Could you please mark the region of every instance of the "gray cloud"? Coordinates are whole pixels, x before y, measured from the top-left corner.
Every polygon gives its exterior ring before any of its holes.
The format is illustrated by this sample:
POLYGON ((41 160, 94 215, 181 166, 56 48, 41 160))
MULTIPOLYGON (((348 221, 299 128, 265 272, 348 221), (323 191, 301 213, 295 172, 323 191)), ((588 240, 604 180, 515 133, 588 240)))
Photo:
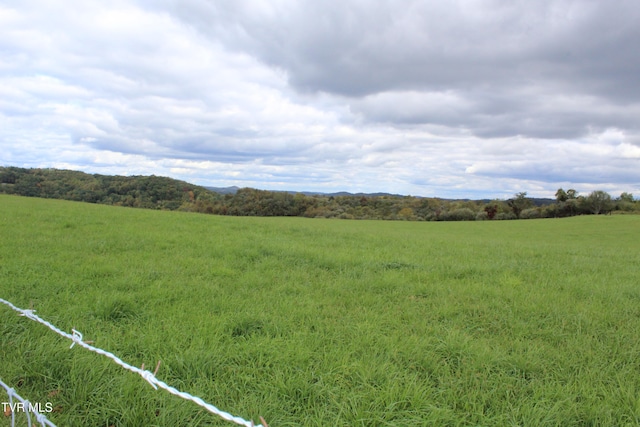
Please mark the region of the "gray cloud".
POLYGON ((90 0, 65 8, 38 0, 0 6, 0 163, 74 168, 104 173, 160 173, 211 185, 246 185, 273 189, 376 191, 443 196, 507 195, 519 190, 551 197, 559 184, 573 183, 616 191, 638 191, 640 151, 640 67, 638 54, 640 6, 630 0, 608 2, 555 0, 533 2, 492 0, 475 2, 453 1, 293 1, 119 0, 107 3, 90 0))
POLYGON ((373 121, 435 123, 466 126, 481 135, 507 135, 524 134, 536 137, 552 137, 556 129, 563 137, 585 134, 587 126, 613 127, 622 125, 638 127, 627 114, 620 118, 617 114, 584 114, 577 104, 575 111, 554 111, 553 100, 558 93, 579 104, 585 98, 608 107, 638 106, 640 62, 635 46, 640 45, 639 8, 634 1, 597 2, 552 1, 530 2, 490 1, 473 2, 368 2, 277 2, 274 8, 254 7, 254 3, 240 1, 212 5, 208 2, 194 0, 167 5, 169 9, 205 34, 220 40, 232 49, 241 49, 286 72, 290 83, 299 91, 324 92, 349 97, 354 111, 373 121), (403 95, 408 99, 407 109, 389 104, 389 112, 365 104, 373 100, 396 97, 400 102, 403 95), (454 94, 463 106, 444 103, 444 111, 434 112, 442 100, 454 94), (554 117, 563 124, 547 126, 554 117))

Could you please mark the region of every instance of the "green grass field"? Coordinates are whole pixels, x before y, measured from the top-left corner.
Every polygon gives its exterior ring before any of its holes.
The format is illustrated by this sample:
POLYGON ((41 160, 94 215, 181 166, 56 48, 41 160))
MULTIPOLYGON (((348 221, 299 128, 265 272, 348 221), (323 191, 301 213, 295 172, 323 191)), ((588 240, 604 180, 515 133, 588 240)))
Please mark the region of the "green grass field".
MULTIPOLYGON (((161 360, 158 378, 246 420, 264 417, 270 426, 639 426, 640 422, 640 216, 598 216, 522 221, 442 222, 348 221, 293 218, 242 218, 121 208, 61 201, 0 196, 0 296, 25 309, 32 305, 38 315, 66 331, 76 328, 98 347, 113 352, 127 362, 152 368, 161 360)), ((42 326, 0 304, 0 377, 31 402, 51 402, 56 409, 47 417, 60 426, 232 426, 191 403, 152 388, 143 379, 103 357, 76 346, 42 326)), ((0 388, 0 401, 8 400, 0 388)))

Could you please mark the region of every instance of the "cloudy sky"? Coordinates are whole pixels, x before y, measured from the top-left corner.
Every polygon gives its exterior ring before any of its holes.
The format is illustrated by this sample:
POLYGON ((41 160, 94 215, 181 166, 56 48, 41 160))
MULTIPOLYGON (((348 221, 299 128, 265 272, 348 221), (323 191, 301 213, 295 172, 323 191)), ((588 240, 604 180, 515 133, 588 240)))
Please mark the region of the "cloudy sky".
POLYGON ((287 190, 377 192, 447 197, 509 197, 524 190, 531 196, 552 197, 558 188, 576 188, 582 195, 599 188, 617 196, 624 191, 640 196, 640 4, 637 0, 396 0, 93 0, 52 2, 45 0, 0 0, 0 165, 65 168, 105 174, 170 176, 203 185, 287 190))

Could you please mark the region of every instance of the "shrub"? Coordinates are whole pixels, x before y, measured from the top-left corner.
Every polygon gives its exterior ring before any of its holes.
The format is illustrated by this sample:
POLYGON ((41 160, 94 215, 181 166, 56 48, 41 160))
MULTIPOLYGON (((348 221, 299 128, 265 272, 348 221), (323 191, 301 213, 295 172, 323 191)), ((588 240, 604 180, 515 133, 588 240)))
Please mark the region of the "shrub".
POLYGON ((446 212, 441 215, 439 220, 450 221, 471 221, 476 219, 476 213, 472 210, 468 208, 460 208, 452 211, 446 212))
POLYGON ((502 212, 497 214, 496 213, 495 219, 498 220, 510 220, 517 219, 516 215, 514 213, 510 212, 502 212))
POLYGON ((475 218, 477 221, 488 220, 489 220, 489 216, 487 212, 483 211, 479 212, 478 212, 475 218))
POLYGON ((542 217, 540 211, 536 208, 529 208, 531 209, 526 209, 521 212, 520 217, 522 219, 532 219, 538 218, 542 217))

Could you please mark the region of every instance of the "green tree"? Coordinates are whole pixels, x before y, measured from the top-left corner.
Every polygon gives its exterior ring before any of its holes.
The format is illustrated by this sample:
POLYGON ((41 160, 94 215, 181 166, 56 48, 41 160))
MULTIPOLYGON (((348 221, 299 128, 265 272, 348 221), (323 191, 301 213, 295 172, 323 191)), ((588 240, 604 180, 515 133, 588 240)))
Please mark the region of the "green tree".
POLYGON ((568 196, 566 192, 561 188, 559 188, 555 194, 556 200, 558 203, 565 202, 568 198, 568 196))
POLYGON ((526 197, 527 193, 525 192, 521 192, 516 194, 514 198, 508 200, 508 204, 514 214, 516 218, 520 218, 520 215, 523 210, 528 208, 533 205, 532 201, 526 197))
POLYGON ((412 208, 408 207, 403 207, 398 213, 398 217, 401 219, 406 220, 410 220, 414 218, 414 212, 412 208))
POLYGON ((548 216, 560 217, 573 216, 577 213, 579 203, 577 190, 571 189, 565 191, 560 187, 555 194, 556 200, 556 204, 554 208, 547 208, 546 212, 548 216))
POLYGON ((622 201, 632 203, 634 202, 634 199, 633 194, 625 192, 621 193, 621 194, 619 199, 622 201))
POLYGON ((620 196, 616 201, 615 209, 622 211, 633 211, 636 206, 632 193, 623 192, 620 196))
POLYGON ((19 169, 15 168, 6 168, 2 167, 0 170, 0 183, 7 184, 15 184, 19 177, 20 173, 19 169))
POLYGON ((597 215, 601 213, 606 213, 610 212, 613 206, 612 200, 611 196, 607 193, 600 190, 596 190, 591 193, 584 199, 584 203, 591 213, 597 215))

